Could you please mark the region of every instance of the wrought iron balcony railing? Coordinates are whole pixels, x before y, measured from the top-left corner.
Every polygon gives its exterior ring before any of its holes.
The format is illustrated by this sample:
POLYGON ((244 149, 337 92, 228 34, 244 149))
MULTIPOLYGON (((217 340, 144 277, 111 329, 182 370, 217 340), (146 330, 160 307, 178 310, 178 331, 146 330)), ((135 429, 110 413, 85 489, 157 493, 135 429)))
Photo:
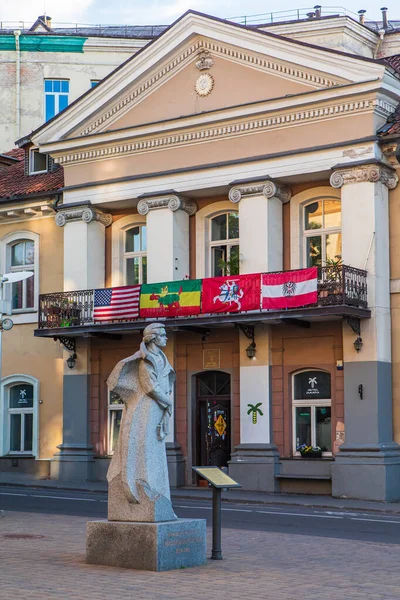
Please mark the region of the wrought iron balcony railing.
MULTIPOLYGON (((317 303, 306 308, 341 306, 367 309, 367 275, 366 271, 343 265, 338 266, 328 266, 319 268, 318 272, 317 303)), ((40 295, 39 300, 39 329, 51 329, 91 325, 97 327, 105 322, 95 323, 93 319, 94 299, 94 289, 69 292, 58 292, 40 295)), ((135 322, 143 320, 139 319, 121 319, 109 322, 135 322)), ((285 314, 299 309, 286 309, 285 314)), ((197 317, 188 317, 192 320, 197 317)))

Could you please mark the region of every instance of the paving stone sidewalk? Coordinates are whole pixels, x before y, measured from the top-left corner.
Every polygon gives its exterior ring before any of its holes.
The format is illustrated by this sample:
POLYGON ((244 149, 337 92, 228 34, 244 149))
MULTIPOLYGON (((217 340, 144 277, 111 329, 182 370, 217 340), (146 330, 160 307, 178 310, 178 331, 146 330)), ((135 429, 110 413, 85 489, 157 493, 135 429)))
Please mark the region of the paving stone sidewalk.
POLYGON ((224 561, 210 561, 203 567, 159 573, 126 570, 85 564, 85 530, 86 518, 61 515, 7 512, 0 521, 1 600, 88 600, 126 600, 162 600, 166 599, 193 600, 215 597, 224 600, 238 600, 253 598, 260 600, 343 600, 397 600, 400 596, 400 546, 387 544, 296 535, 227 529, 223 531, 224 561))

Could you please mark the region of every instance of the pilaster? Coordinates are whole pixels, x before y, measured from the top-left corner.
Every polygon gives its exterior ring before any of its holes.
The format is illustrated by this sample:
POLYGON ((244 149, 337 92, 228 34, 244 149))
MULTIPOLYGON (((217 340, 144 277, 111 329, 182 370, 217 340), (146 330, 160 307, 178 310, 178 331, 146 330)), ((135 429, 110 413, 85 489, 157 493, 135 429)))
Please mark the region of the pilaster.
POLYGON ((81 290, 104 287, 105 277, 105 227, 112 224, 112 216, 87 203, 63 205, 58 208, 55 220, 57 226, 64 228, 64 291, 81 290))
POLYGON ((333 495, 373 500, 390 501, 400 498, 400 446, 393 441, 391 357, 390 276, 388 192, 396 187, 398 179, 393 169, 382 164, 361 164, 348 167, 337 167, 331 177, 331 186, 341 189, 342 217, 342 258, 344 263, 367 271, 368 305, 371 311, 371 318, 361 321, 360 329, 343 322, 344 387, 345 391, 345 442, 341 447, 332 468, 333 495), (358 353, 354 347, 354 341, 357 336, 362 337, 362 346, 358 353))
POLYGON ((194 215, 197 209, 195 202, 172 193, 164 196, 142 197, 139 201, 137 208, 139 214, 146 216, 148 248, 147 254, 148 264, 147 279, 149 283, 184 279, 189 276, 189 216, 194 215))

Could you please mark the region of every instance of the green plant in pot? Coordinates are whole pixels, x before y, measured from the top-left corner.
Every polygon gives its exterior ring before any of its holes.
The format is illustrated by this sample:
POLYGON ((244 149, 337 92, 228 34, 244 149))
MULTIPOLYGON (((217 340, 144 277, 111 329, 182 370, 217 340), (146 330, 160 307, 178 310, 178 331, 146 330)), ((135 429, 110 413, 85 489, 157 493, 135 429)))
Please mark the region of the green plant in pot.
POLYGON ((304 443, 297 447, 297 451, 300 452, 301 456, 304 458, 321 458, 322 456, 322 451, 321 447, 308 445, 304 443))

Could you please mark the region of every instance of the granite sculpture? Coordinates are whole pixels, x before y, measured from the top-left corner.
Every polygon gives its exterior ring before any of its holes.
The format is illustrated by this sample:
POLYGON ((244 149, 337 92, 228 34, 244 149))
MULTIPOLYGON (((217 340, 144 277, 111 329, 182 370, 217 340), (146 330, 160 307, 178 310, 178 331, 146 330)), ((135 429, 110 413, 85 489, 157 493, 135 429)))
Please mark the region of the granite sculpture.
POLYGON ((139 351, 118 363, 113 370, 107 382, 109 389, 119 395, 124 406, 117 448, 113 456, 107 475, 109 487, 108 520, 114 521, 155 522, 177 520, 171 504, 165 441, 168 431, 169 418, 172 412, 172 389, 175 379, 175 373, 162 349, 168 343, 164 325, 159 323, 152 323, 145 328, 139 351))

